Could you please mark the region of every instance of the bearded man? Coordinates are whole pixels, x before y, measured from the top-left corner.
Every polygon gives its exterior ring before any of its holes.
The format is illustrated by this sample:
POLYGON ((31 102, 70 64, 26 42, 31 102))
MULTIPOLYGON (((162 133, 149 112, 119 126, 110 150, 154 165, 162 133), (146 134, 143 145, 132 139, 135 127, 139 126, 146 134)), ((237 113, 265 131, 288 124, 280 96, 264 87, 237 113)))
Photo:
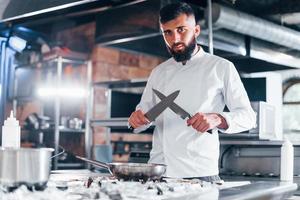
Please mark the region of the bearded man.
POLYGON ((150 155, 149 163, 163 164, 167 165, 166 176, 180 178, 198 178, 202 180, 211 182, 220 180, 219 175, 218 163, 219 153, 219 142, 218 131, 225 133, 238 133, 255 127, 256 118, 255 114, 250 105, 249 99, 235 67, 230 61, 217 56, 206 53, 197 43, 196 40, 200 33, 200 26, 196 24, 195 15, 192 8, 186 3, 176 3, 167 5, 160 10, 160 26, 165 43, 168 50, 172 57, 155 68, 152 72, 149 78, 140 102, 137 107, 135 112, 132 113, 128 121, 133 128, 137 128, 150 122, 143 114, 161 100, 153 94, 152 89, 156 89, 167 95, 179 89, 180 93, 174 102, 182 107, 190 113, 194 114, 191 118, 186 121, 183 120, 170 109, 166 109, 155 121, 155 127, 153 135, 153 143, 150 155), (230 112, 224 112, 225 104, 230 112), (207 133, 208 130, 212 130, 212 134, 207 133))

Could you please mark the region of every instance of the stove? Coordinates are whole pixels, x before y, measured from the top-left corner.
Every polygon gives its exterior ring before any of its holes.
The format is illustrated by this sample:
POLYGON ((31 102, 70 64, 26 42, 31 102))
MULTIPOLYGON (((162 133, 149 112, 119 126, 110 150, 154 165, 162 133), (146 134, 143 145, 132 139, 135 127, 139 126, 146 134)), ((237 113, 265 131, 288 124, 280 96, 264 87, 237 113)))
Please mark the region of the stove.
POLYGON ((243 181, 211 183, 205 182, 198 179, 193 179, 189 180, 185 179, 168 178, 164 178, 154 181, 126 181, 118 180, 106 173, 92 172, 88 170, 59 170, 57 171, 53 171, 47 184, 47 187, 37 190, 33 187, 29 188, 24 185, 21 186, 12 191, 5 190, 0 186, 0 200, 51 200, 56 199, 73 200, 97 199, 106 200, 165 200, 174 199, 181 200, 202 199, 218 199, 219 190, 251 183, 248 181, 243 181))
POLYGON ((36 190, 33 188, 28 189, 25 185, 23 185, 13 191, 9 192, 4 190, 0 191, 1 200, 9 200, 13 199, 16 200, 20 199, 24 200, 28 199, 32 200, 74 199, 83 199, 123 200, 123 199, 130 200, 158 200, 185 197, 192 195, 200 195, 212 190, 213 186, 212 184, 195 179, 191 180, 175 179, 168 178, 157 181, 123 181, 117 180, 109 176, 102 176, 91 174, 93 175, 88 177, 86 176, 52 175, 45 189, 43 190, 36 190))

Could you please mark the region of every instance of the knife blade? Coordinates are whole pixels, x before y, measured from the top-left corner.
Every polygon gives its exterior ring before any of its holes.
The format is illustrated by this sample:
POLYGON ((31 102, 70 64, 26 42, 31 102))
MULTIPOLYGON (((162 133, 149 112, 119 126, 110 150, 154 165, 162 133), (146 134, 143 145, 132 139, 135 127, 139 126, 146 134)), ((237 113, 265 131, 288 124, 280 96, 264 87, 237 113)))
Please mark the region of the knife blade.
MULTIPOLYGON (((174 112, 179 115, 182 119, 191 118, 192 116, 186 111, 177 104, 174 101, 173 103, 169 105, 169 108, 174 112)), ((159 97, 159 99, 163 100, 162 99, 166 98, 166 96, 157 90, 155 89, 153 89, 154 93, 159 97)))
POLYGON ((178 90, 174 92, 167 96, 163 99, 157 104, 154 106, 147 112, 143 115, 151 122, 147 124, 134 129, 133 132, 135 133, 139 133, 147 129, 151 126, 153 121, 167 108, 172 104, 179 94, 180 91, 178 90))
POLYGON ((148 111, 145 115, 150 122, 155 120, 158 116, 160 114, 168 107, 169 107, 177 97, 180 91, 178 90, 169 95, 163 99, 157 104, 148 111))
MULTIPOLYGON (((185 110, 173 101, 169 106, 169 107, 172 111, 178 115, 183 119, 187 119, 186 118, 190 119, 192 117, 191 114, 190 114, 185 110)), ((166 98, 166 96, 157 90, 155 89, 153 89, 153 92, 157 95, 159 99, 164 100, 162 99, 166 98)), ((212 133, 211 130, 209 130, 206 132, 212 133)))

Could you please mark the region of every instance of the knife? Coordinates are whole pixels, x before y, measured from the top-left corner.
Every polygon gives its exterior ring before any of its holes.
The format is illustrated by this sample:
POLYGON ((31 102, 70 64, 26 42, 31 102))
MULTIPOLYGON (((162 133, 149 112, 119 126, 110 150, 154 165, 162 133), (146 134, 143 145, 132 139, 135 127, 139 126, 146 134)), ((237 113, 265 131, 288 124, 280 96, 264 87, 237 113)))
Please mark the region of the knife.
MULTIPOLYGON (((172 111, 178 115, 183 119, 187 119, 186 118, 190 119, 192 116, 185 110, 177 104, 175 102, 171 102, 171 105, 170 103, 169 107, 172 111)), ((159 99, 163 100, 167 97, 166 96, 157 90, 155 89, 153 89, 153 92, 157 95, 159 99)), ((207 132, 211 134, 212 134, 211 130, 207 130, 209 131, 205 131, 207 132)))
POLYGON ((167 108, 172 104, 179 94, 180 91, 178 90, 174 92, 167 96, 163 99, 157 104, 153 107, 146 113, 143 115, 151 122, 147 124, 134 129, 133 132, 135 133, 139 133, 147 129, 151 126, 153 121, 167 108))

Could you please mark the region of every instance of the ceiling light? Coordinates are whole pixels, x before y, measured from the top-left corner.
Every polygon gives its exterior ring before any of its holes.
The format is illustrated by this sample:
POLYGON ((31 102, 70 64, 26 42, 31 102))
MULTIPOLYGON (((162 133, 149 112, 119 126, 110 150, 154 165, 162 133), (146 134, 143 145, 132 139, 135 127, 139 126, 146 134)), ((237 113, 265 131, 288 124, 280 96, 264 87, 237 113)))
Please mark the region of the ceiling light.
POLYGON ((65 98, 82 98, 87 96, 87 93, 85 89, 81 88, 62 88, 56 89, 58 88, 53 88, 47 87, 49 88, 43 87, 45 88, 39 88, 38 91, 38 95, 41 97, 53 97, 57 96, 65 98))
POLYGON ((15 36, 12 36, 10 37, 8 42, 10 47, 14 49, 15 51, 22 52, 25 48, 27 43, 26 40, 23 39, 19 37, 15 36))

